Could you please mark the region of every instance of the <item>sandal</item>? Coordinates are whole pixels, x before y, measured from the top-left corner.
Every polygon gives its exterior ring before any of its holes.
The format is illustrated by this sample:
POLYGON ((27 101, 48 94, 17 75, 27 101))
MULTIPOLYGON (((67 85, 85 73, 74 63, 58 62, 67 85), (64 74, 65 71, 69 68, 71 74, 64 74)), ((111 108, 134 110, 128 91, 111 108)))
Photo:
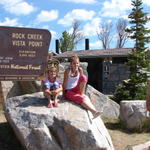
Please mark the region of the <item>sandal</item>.
POLYGON ((55 106, 53 107, 58 107, 58 103, 56 102, 55 101, 53 105, 55 106))
POLYGON ((49 102, 47 107, 50 108, 52 108, 53 107, 52 103, 49 102))
POLYGON ((91 119, 94 119, 101 115, 101 112, 97 111, 99 112, 97 112, 93 114, 93 118, 91 119))

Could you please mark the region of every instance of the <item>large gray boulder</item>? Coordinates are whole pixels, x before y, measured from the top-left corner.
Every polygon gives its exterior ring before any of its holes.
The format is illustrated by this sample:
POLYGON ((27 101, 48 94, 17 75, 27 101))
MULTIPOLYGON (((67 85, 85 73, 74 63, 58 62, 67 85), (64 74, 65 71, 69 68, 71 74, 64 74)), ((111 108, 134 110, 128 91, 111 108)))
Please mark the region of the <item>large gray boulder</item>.
POLYGON ((125 150, 150 150, 150 141, 148 141, 148 142, 137 145, 131 146, 133 145, 128 146, 125 150))
POLYGON ((105 95, 100 92, 91 86, 89 85, 87 85, 86 91, 86 95, 88 95, 88 96, 91 100, 94 106, 95 106, 97 110, 102 111, 102 116, 109 119, 118 119, 120 114, 120 105, 108 98, 109 97, 105 95))
MULTIPOLYGON (((102 115, 103 117, 112 119, 112 118, 116 119, 119 118, 119 112, 120 106, 115 102, 109 99, 108 96, 105 95, 100 92, 91 86, 87 84, 86 93, 90 98, 93 104, 96 108, 97 110, 101 111, 101 110, 103 111, 102 115)), ((16 96, 18 96, 26 94, 31 94, 40 91, 41 81, 1 81, 3 95, 4 99, 3 101, 9 98, 16 96)))
POLYGON ((38 92, 38 93, 22 95, 23 96, 18 96, 7 99, 4 104, 4 109, 6 118, 13 128, 17 136, 21 142, 26 148, 28 150, 114 150, 112 142, 109 134, 104 124, 100 117, 96 118, 97 119, 92 120, 92 114, 88 111, 73 103, 64 100, 59 102, 59 108, 47 108, 47 100, 43 96, 43 92, 38 92))
POLYGON ((141 129, 145 124, 145 123, 150 121, 150 114, 148 111, 147 113, 146 106, 146 101, 144 100, 136 100, 132 101, 121 101, 120 104, 120 117, 123 122, 124 122, 125 126, 129 129, 141 129))
POLYGON ((1 89, 1 90, 3 97, 3 101, 4 101, 9 98, 11 97, 18 96, 26 94, 30 94, 33 93, 38 92, 40 91, 41 81, 0 81, 1 89))

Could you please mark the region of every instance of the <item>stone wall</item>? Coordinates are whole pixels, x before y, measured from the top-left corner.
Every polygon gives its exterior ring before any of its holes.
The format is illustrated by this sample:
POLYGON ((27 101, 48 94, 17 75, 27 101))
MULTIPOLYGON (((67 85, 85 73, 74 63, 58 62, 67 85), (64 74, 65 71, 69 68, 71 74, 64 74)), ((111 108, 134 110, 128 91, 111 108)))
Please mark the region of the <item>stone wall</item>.
POLYGON ((129 72, 127 66, 126 66, 123 64, 116 64, 103 62, 103 86, 102 84, 103 88, 102 86, 103 92, 103 94, 113 94, 115 91, 117 85, 121 83, 122 80, 124 80, 128 79, 129 75, 129 72))

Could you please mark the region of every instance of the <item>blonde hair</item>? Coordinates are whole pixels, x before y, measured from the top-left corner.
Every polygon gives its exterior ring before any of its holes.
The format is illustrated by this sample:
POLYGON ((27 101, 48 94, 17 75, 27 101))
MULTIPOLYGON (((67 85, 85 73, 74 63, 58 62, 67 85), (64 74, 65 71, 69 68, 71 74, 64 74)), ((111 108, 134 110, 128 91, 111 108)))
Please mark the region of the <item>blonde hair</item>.
POLYGON ((80 64, 80 62, 79 58, 77 54, 76 53, 73 57, 72 55, 70 62, 74 62, 72 61, 77 60, 80 64))
POLYGON ((56 72, 58 75, 58 69, 54 67, 52 67, 48 69, 47 72, 47 73, 52 72, 56 72))

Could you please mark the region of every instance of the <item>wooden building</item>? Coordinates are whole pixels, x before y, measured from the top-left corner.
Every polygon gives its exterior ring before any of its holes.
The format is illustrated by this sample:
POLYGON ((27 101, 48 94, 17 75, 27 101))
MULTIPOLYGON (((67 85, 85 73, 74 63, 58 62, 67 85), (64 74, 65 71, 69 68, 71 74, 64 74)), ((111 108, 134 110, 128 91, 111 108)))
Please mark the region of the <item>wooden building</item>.
POLYGON ((92 85, 94 87, 99 91, 105 94, 112 94, 115 92, 116 86, 117 85, 123 80, 127 79, 129 75, 129 72, 127 67, 125 64, 129 55, 132 49, 130 48, 120 48, 122 49, 118 49, 98 50, 84 50, 72 51, 68 51, 57 55, 54 57, 60 60, 60 61, 64 61, 68 59, 72 56, 76 54, 79 56, 81 62, 87 62, 88 64, 87 70, 88 74, 88 84, 92 85))

